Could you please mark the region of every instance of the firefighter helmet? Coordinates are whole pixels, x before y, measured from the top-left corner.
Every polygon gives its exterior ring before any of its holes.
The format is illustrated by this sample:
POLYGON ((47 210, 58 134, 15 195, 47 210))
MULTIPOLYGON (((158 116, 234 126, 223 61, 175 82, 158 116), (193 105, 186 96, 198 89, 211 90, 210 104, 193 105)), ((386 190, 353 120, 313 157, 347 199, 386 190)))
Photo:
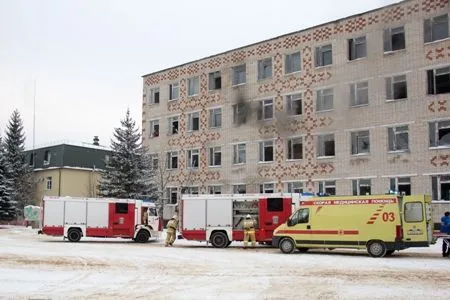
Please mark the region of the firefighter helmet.
POLYGON ((247 214, 246 217, 246 219, 250 219, 251 218, 250 214, 247 214))

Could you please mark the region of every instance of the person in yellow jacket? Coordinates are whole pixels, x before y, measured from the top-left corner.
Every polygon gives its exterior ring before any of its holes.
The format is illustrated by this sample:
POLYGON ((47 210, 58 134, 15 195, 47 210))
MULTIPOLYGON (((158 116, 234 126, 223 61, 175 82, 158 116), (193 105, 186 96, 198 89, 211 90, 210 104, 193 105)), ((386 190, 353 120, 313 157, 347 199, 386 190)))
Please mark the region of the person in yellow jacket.
POLYGON ((169 221, 167 224, 166 228, 167 228, 166 234, 165 247, 169 246, 173 246, 176 236, 176 232, 178 225, 178 218, 175 214, 169 221))
POLYGON ((250 215, 248 214, 245 219, 243 224, 244 232, 244 248, 247 248, 249 238, 251 241, 252 248, 253 247, 255 247, 256 241, 255 232, 256 222, 252 219, 250 215))

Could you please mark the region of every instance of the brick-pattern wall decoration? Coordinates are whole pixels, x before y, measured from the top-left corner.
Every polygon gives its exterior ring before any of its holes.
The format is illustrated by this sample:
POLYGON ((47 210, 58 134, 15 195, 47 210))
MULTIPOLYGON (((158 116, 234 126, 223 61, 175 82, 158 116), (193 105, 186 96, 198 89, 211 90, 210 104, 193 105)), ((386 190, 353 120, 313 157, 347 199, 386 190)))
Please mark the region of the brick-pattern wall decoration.
POLYGON ((448 101, 444 99, 434 99, 430 101, 428 107, 428 111, 433 113, 438 112, 447 112, 448 110, 447 103, 448 101))
POLYGON ((447 166, 448 168, 450 161, 450 154, 441 154, 433 156, 430 160, 430 164, 434 166, 435 167, 442 167, 447 166))
POLYGON ((145 78, 145 84, 150 85, 155 85, 164 80, 175 80, 177 75, 180 76, 191 75, 201 70, 207 71, 202 68, 213 69, 218 69, 223 67, 229 63, 236 63, 243 62, 245 59, 268 54, 279 49, 290 49, 313 42, 329 40, 342 33, 357 33, 365 29, 369 26, 374 26, 380 22, 386 23, 397 22, 414 13, 429 12, 449 6, 449 0, 417 0, 415 1, 406 1, 397 5, 380 10, 365 16, 358 16, 344 21, 326 25, 305 32, 295 33, 288 36, 269 41, 263 42, 256 46, 251 46, 257 48, 240 49, 218 56, 210 58, 201 63, 195 61, 189 65, 150 75, 145 78))
POLYGON ((279 123, 281 120, 275 120, 273 125, 263 126, 259 129, 260 136, 264 136, 268 134, 277 137, 275 145, 275 161, 272 165, 268 166, 259 167, 258 171, 259 177, 274 179, 277 181, 276 190, 281 193, 283 186, 283 180, 290 177, 307 179, 307 190, 313 191, 312 179, 319 174, 326 174, 331 172, 335 169, 332 163, 317 163, 315 160, 315 152, 313 131, 320 126, 330 125, 333 119, 324 117, 318 118, 314 113, 314 94, 313 89, 317 84, 322 83, 331 78, 331 73, 324 71, 315 71, 312 64, 312 51, 311 47, 307 46, 302 49, 301 55, 302 59, 302 71, 300 76, 293 76, 284 77, 282 72, 281 55, 277 54, 274 61, 274 79, 272 83, 260 85, 258 89, 259 93, 276 92, 275 110, 279 112, 283 112, 283 98, 281 94, 287 92, 292 92, 298 90, 304 90, 303 99, 304 112, 301 120, 295 120, 290 123, 288 127, 292 134, 296 132, 301 131, 304 135, 304 158, 302 163, 286 163, 285 151, 286 143, 286 137, 280 136, 279 123))
POLYGON ((429 49, 427 52, 426 50, 425 58, 431 61, 438 60, 450 60, 450 42, 447 42, 446 45, 434 48, 435 49, 429 49))

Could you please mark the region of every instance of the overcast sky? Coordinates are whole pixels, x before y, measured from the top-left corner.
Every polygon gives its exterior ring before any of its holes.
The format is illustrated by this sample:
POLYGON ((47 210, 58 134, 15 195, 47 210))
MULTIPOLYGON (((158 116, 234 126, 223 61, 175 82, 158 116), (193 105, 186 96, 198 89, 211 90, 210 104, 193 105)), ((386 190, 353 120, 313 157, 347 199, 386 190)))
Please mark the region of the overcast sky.
POLYGON ((128 108, 140 129, 141 123, 142 75, 256 42, 397 2, 399 0, 326 0, 316 1, 294 0, 272 1, 254 0, 200 1, 168 0, 162 1, 76 0, 0 0, 0 135, 4 137, 4 131, 13 110, 18 108, 24 122, 26 137, 26 145, 29 149, 33 144, 33 103, 36 96, 35 146, 66 140, 82 142, 91 142, 94 135, 99 135, 101 145, 109 145, 114 128, 118 127, 128 108))

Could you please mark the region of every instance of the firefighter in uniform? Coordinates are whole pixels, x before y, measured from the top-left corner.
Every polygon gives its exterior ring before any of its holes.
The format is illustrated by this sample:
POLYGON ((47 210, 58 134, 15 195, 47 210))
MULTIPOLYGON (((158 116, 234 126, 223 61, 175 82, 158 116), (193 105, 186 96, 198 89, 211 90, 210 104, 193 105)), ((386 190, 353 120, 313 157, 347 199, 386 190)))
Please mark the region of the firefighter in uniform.
POLYGON ((256 242, 255 233, 255 221, 251 218, 252 217, 248 214, 245 219, 243 224, 244 230, 244 248, 247 248, 249 238, 251 241, 252 247, 255 247, 256 242))
POLYGON ((175 240, 177 227, 178 227, 178 218, 175 214, 169 221, 167 224, 166 238, 165 243, 165 247, 169 246, 173 246, 173 244, 175 240))

